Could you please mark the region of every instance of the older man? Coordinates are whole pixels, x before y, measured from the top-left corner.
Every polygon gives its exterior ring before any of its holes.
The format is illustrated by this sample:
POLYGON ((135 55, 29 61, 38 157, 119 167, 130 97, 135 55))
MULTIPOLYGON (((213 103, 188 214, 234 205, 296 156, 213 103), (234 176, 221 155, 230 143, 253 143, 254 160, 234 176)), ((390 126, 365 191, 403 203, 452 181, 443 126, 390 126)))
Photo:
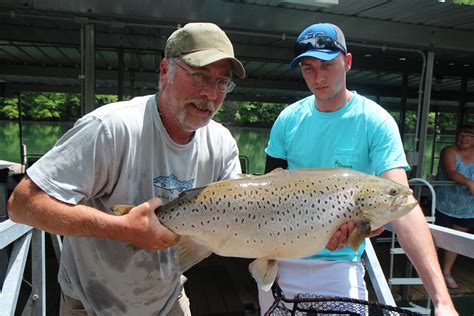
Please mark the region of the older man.
POLYGON ((134 98, 130 101, 108 104, 84 116, 58 142, 55 146, 27 171, 27 177, 21 181, 11 196, 8 206, 9 216, 13 221, 27 224, 49 232, 65 236, 58 279, 62 290, 61 315, 190 315, 189 303, 182 286, 171 246, 177 242, 178 236, 162 226, 154 214, 154 210, 159 204, 173 199, 183 190, 231 177, 241 172, 236 143, 227 129, 211 119, 221 105, 227 93, 233 90, 232 73, 243 79, 245 71, 241 63, 234 57, 233 46, 224 32, 213 23, 190 23, 173 33, 167 41, 164 58, 160 66, 160 94, 134 98), (139 205, 123 216, 114 216, 110 211, 110 207, 117 204, 139 205), (133 244, 148 251, 129 252, 126 244, 133 244))

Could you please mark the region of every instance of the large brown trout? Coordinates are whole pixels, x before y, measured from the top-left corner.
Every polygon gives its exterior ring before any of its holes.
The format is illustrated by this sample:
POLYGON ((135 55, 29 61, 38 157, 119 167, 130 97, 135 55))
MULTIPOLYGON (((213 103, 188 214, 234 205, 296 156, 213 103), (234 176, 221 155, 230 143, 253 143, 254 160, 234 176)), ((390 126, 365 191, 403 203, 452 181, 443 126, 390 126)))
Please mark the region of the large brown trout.
MULTIPOLYGON (((183 272, 212 253, 223 256, 256 258, 248 268, 260 287, 266 291, 273 284, 277 271, 276 259, 297 258, 312 255, 322 250, 340 225, 349 221, 356 222, 356 228, 349 237, 348 245, 356 249, 371 231, 407 213, 415 207, 416 203, 407 203, 407 197, 413 193, 409 188, 385 179, 350 170, 340 169, 320 169, 286 170, 278 169, 270 173, 259 176, 245 176, 241 178, 216 182, 203 187, 184 191, 179 197, 167 204, 157 208, 156 213, 163 225, 181 236, 176 250, 177 262, 183 272)), ((117 213, 124 211, 116 209, 117 213)))

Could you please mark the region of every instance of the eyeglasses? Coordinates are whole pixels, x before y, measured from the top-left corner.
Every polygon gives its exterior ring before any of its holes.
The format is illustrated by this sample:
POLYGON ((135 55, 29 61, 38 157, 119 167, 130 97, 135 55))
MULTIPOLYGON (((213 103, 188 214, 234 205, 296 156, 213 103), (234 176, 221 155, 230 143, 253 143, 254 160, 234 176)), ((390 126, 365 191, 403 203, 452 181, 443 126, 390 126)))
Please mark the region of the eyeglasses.
POLYGON ((338 50, 345 54, 347 53, 343 45, 336 40, 328 36, 318 36, 314 37, 308 38, 295 43, 294 48, 294 57, 298 56, 310 50, 321 50, 323 49, 333 51, 338 50))
POLYGON ((236 85, 233 81, 226 79, 212 79, 211 76, 203 72, 195 71, 193 69, 178 62, 176 64, 183 69, 187 71, 188 74, 192 80, 193 84, 199 87, 206 87, 214 83, 217 91, 222 93, 223 92, 229 93, 234 89, 236 85))

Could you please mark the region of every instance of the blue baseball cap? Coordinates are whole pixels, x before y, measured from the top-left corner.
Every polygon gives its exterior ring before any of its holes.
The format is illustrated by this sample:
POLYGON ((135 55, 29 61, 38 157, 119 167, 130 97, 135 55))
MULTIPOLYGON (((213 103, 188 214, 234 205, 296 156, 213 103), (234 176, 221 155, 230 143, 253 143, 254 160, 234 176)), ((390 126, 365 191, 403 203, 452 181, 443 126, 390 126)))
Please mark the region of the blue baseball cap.
POLYGON ((347 50, 344 35, 340 28, 333 24, 327 23, 317 23, 319 24, 314 24, 306 28, 297 38, 294 48, 294 57, 290 64, 291 68, 297 66, 303 57, 310 57, 328 61, 337 57, 341 52, 346 54, 347 50))

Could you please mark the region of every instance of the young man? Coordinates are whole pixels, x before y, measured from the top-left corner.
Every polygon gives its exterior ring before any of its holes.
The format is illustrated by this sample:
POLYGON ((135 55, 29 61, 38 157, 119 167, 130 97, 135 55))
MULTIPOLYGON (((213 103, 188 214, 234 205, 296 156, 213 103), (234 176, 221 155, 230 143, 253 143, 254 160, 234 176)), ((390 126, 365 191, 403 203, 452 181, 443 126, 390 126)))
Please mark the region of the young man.
POLYGON ((173 33, 167 41, 164 58, 160 66, 160 92, 156 95, 138 97, 128 101, 106 105, 84 116, 60 139, 56 145, 27 171, 27 177, 18 184, 9 201, 8 208, 10 219, 65 237, 58 279, 62 290, 60 315, 190 315, 189 303, 182 286, 180 273, 176 267, 172 246, 179 237, 161 225, 154 213, 156 207, 177 197, 183 190, 232 177, 241 172, 236 143, 228 130, 211 119, 220 107, 226 94, 233 89, 232 72, 241 78, 245 77, 245 71, 241 63, 234 57, 233 46, 223 31, 212 23, 190 23, 173 33), (113 216, 109 208, 118 204, 139 205, 123 216, 113 216), (127 247, 128 243, 146 249, 132 254, 127 247))
MULTIPOLYGON (((267 149, 266 173, 278 167, 291 169, 314 168, 348 168, 380 176, 408 186, 405 170, 408 166, 397 126, 394 120, 382 107, 368 99, 346 89, 346 74, 351 68, 352 56, 347 50, 343 33, 337 26, 325 23, 310 25, 298 37, 295 46, 295 56, 291 63, 292 67, 299 66, 308 87, 314 94, 291 105, 280 114, 273 126, 267 149)), ((347 236, 347 231, 351 229, 350 223, 346 228, 340 228, 338 240, 334 235, 327 249, 308 258, 279 261, 279 283, 285 294, 290 297, 298 293, 306 293, 368 299, 364 278, 364 269, 360 261, 364 248, 364 244, 356 251, 344 246, 347 236)), ((434 246, 422 210, 418 207, 406 215, 392 223, 401 243, 420 275, 434 303, 436 315, 456 315, 439 267, 434 246)), ((273 301, 272 293, 260 291, 259 295, 262 313, 266 312, 273 301)))

